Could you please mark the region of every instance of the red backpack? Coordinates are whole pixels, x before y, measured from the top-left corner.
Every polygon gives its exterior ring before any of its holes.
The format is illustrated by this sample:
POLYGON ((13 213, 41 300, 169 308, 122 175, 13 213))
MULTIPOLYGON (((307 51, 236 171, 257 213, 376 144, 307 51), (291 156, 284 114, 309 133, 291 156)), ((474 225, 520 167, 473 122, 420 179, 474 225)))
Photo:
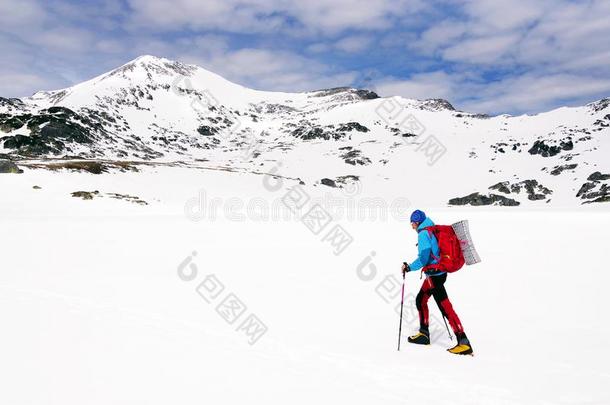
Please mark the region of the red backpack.
POLYGON ((438 243, 439 248, 440 258, 432 254, 432 255, 439 263, 427 265, 423 269, 424 271, 431 270, 438 270, 448 272, 450 273, 455 272, 462 268, 465 262, 459 239, 458 238, 452 226, 444 225, 437 225, 423 228, 423 229, 428 231, 430 235, 434 235, 438 243))

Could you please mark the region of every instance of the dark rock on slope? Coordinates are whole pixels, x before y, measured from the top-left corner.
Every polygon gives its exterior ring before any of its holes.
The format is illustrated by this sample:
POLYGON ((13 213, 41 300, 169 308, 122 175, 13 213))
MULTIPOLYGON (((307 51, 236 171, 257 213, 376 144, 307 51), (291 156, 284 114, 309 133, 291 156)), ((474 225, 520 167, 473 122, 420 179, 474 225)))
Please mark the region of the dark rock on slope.
POLYGON ((320 183, 329 187, 336 188, 337 188, 337 186, 334 180, 328 178, 324 178, 320 180, 320 183))
POLYGON ((567 140, 563 140, 559 141, 559 144, 554 145, 550 144, 550 141, 541 140, 537 140, 533 145, 528 151, 530 154, 534 155, 538 154, 544 157, 550 157, 554 156, 558 154, 562 151, 568 151, 573 149, 574 145, 572 140, 568 138, 567 140))
POLYGON ((423 109, 433 111, 439 111, 443 110, 456 111, 452 104, 448 101, 444 99, 426 99, 421 102, 420 108, 423 109))
POLYGON ((590 181, 604 181, 610 179, 610 174, 602 174, 602 173, 598 171, 593 173, 588 177, 589 182, 590 181))
POLYGON ((35 156, 49 154, 58 154, 71 151, 69 144, 92 144, 96 137, 94 132, 104 133, 101 124, 64 107, 52 107, 36 115, 28 114, 22 114, 9 117, 4 114, 0 116, 0 130, 4 132, 11 132, 17 130, 23 130, 25 134, 18 134, 10 136, 0 137, 5 149, 13 149, 23 155, 35 156))
POLYGON ((531 179, 512 184, 507 181, 498 183, 488 188, 491 190, 495 190, 507 194, 519 194, 523 189, 527 194, 529 200, 536 201, 545 199, 548 195, 552 194, 552 190, 549 189, 538 183, 538 181, 531 179))
POLYGON ((610 179, 610 174, 603 174, 600 172, 593 172, 588 178, 589 181, 583 184, 575 197, 585 200, 582 204, 605 202, 610 202, 610 186, 603 182, 610 179))
POLYGON ((483 195, 477 192, 471 194, 464 197, 454 198, 449 200, 449 205, 464 206, 464 205, 479 206, 495 205, 500 206, 517 206, 521 204, 517 201, 510 198, 495 194, 483 195))
POLYGON ((0 160, 0 173, 18 173, 16 174, 23 173, 23 171, 17 165, 10 161, 6 160, 0 160))
POLYGON ((573 170, 579 165, 577 164, 565 164, 567 165, 563 165, 554 167, 550 174, 555 176, 559 175, 563 172, 567 170, 573 170))
POLYGON ((361 151, 356 149, 352 149, 345 153, 340 156, 347 164, 354 165, 366 165, 371 164, 371 160, 367 157, 363 156, 361 151))

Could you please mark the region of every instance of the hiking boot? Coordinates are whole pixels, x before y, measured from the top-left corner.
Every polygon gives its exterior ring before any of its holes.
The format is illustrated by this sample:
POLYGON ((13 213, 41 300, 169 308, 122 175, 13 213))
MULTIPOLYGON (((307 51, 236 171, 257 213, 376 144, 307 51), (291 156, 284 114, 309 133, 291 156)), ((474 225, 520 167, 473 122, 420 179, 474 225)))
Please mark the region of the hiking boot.
POLYGON ((412 336, 408 336, 408 342, 410 343, 424 345, 429 345, 430 343, 429 333, 425 331, 420 331, 420 332, 412 336))
POLYGON ((447 351, 453 354, 464 355, 473 355, 473 350, 471 345, 468 339, 465 334, 462 334, 462 336, 458 337, 458 340, 457 345, 449 349, 447 349, 447 351))

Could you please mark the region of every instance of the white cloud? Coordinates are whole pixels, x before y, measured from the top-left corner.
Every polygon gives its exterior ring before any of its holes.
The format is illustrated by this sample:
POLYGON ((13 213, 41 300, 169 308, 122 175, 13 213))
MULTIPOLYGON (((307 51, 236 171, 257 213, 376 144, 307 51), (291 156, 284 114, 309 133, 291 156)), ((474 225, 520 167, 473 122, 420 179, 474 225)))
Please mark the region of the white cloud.
POLYGON ((557 7, 561 7, 564 0, 538 0, 534 1, 526 0, 513 0, 507 2, 484 0, 468 0, 463 2, 463 9, 473 23, 472 30, 474 34, 483 35, 488 35, 500 32, 521 29, 544 17, 545 14, 557 7))
POLYGON ((3 68, 0 72, 0 76, 2 79, 0 82, 0 95, 7 97, 19 97, 28 96, 42 89, 50 89, 62 87, 62 81, 48 76, 29 72, 24 72, 8 71, 3 68))
POLYGON ((417 99, 439 98, 450 99, 455 96, 455 77, 441 71, 412 75, 408 80, 391 78, 389 79, 382 79, 374 85, 379 95, 386 97, 398 95, 406 98, 417 99))
POLYGON ((141 54, 152 54, 199 64, 238 83, 259 89, 294 91, 352 84, 357 77, 383 95, 398 94, 413 98, 446 98, 458 107, 481 112, 503 112, 538 111, 564 103, 580 103, 608 95, 610 52, 610 1, 600 0, 581 1, 551 0, 500 2, 476 0, 312 0, 305 2, 278 0, 116 0, 87 2, 76 5, 65 0, 8 2, 0 0, 0 45, 4 59, 11 62, 0 68, 2 74, 1 96, 20 96, 38 90, 69 85, 109 70, 141 54), (357 63, 364 66, 358 74, 345 64, 349 54, 371 52, 371 58, 363 58, 357 63), (378 71, 390 71, 385 79, 378 71), (443 7, 453 7, 449 14, 443 7), (367 72, 378 72, 371 78, 367 72))
POLYGON ((149 27, 153 29, 174 31, 184 27, 195 29, 219 29, 230 32, 259 33, 289 32, 298 35, 322 33, 332 35, 348 29, 366 30, 390 28, 396 18, 416 12, 426 5, 420 0, 313 0, 298 2, 279 0, 207 0, 203 2, 196 0, 127 0, 134 13, 129 25, 141 28, 149 27))
POLYGON ((334 45, 335 48, 341 51, 349 53, 357 53, 363 51, 369 47, 372 42, 372 38, 368 36, 362 35, 352 36, 345 37, 336 42, 334 45))
POLYGON ((316 43, 309 45, 305 48, 308 53, 315 53, 313 54, 327 52, 331 50, 332 50, 332 45, 328 43, 324 43, 320 42, 321 43, 316 43))
MULTIPOLYGON (((227 38, 219 35, 208 34, 210 35, 200 35, 188 40, 191 41, 193 46, 206 52, 210 54, 215 54, 221 52, 225 52, 229 50, 229 44, 227 38)), ((187 42, 187 46, 189 46, 188 41, 187 42)))
POLYGON ((430 55, 439 55, 448 62, 458 62, 471 65, 486 64, 508 67, 522 67, 537 68, 544 64, 566 65, 586 67, 584 63, 573 63, 576 58, 590 60, 592 69, 598 67, 598 58, 591 56, 607 52, 610 34, 610 2, 602 0, 593 0, 585 2, 572 2, 565 0, 541 0, 534 2, 519 0, 508 2, 494 2, 486 0, 459 0, 465 18, 458 20, 452 17, 436 23, 422 33, 419 38, 410 45, 411 48, 430 55))
POLYGON ((418 94, 424 91, 441 94, 439 87, 448 86, 447 97, 457 105, 470 110, 496 113, 504 111, 514 112, 539 111, 565 103, 580 103, 608 95, 610 51, 610 2, 601 0, 574 2, 566 0, 554 0, 497 2, 485 0, 446 0, 459 7, 460 13, 434 24, 408 45, 411 50, 437 59, 443 67, 457 73, 431 84, 426 76, 412 76, 409 80, 393 82, 393 87, 401 92, 418 94))
POLYGON ((22 0, 17 2, 12 1, 0 1, 0 23, 3 29, 17 29, 22 30, 42 23, 46 17, 46 13, 42 7, 35 1, 31 0, 22 0))
POLYGON ((599 52, 593 53, 576 58, 572 58, 562 63, 561 68, 573 71, 577 71, 585 69, 592 70, 597 70, 608 71, 610 64, 610 50, 599 49, 601 50, 599 52))
POLYGON ((563 105, 580 105, 607 96, 610 92, 610 78, 597 78, 568 74, 540 75, 532 73, 506 78, 493 82, 485 82, 470 74, 464 73, 448 74, 442 71, 415 75, 406 80, 397 79, 381 80, 377 85, 377 92, 384 96, 400 95, 406 98, 420 99, 431 98, 443 98, 449 100, 456 108, 472 112, 482 112, 497 114, 509 112, 514 113, 536 112, 548 110, 563 105))
POLYGON ((43 31, 31 38, 31 42, 36 45, 44 47, 48 50, 71 53, 78 52, 82 52, 90 49, 93 42, 93 35, 89 32, 85 30, 72 28, 65 28, 61 27, 43 31))
POLYGON ((183 61, 200 65, 228 79, 240 84, 259 89, 281 91, 304 91, 330 87, 345 86, 351 84, 358 75, 354 72, 343 72, 335 73, 325 64, 303 57, 293 52, 279 51, 273 51, 265 49, 246 48, 241 50, 213 53, 202 56, 191 51, 181 55, 177 55, 177 58, 183 61))
POLYGON ((436 24, 422 33, 420 39, 412 42, 411 46, 426 54, 433 54, 436 50, 454 42, 458 39, 465 33, 467 28, 466 25, 454 19, 448 19, 436 24))
POLYGON ((108 39, 103 39, 96 42, 95 46, 97 51, 107 54, 113 54, 125 52, 126 48, 125 44, 120 41, 116 40, 108 39))
POLYGON ((285 12, 302 22, 306 26, 325 32, 335 33, 349 28, 366 29, 379 29, 388 28, 391 24, 391 16, 404 15, 409 9, 409 1, 399 0, 309 0, 311 1, 294 2, 285 12))
POLYGON ((504 34, 506 35, 491 36, 469 39, 458 43, 442 51, 443 58, 449 61, 457 61, 480 64, 497 63, 503 58, 509 56, 519 39, 518 34, 504 34))
POLYGON ((306 52, 314 54, 320 54, 320 53, 337 51, 345 53, 361 53, 370 47, 373 41, 373 37, 366 35, 351 35, 339 39, 335 41, 319 42, 306 46, 306 52))
POLYGON ((565 105, 578 105, 601 98, 610 94, 610 78, 593 78, 568 74, 561 74, 545 76, 540 76, 532 74, 528 74, 503 80, 495 83, 479 86, 479 98, 469 101, 465 101, 462 105, 467 109, 473 111, 489 111, 498 113, 504 111, 523 112, 542 111, 557 107, 558 101, 565 105))
POLYGON ((36 75, 24 73, 10 72, 2 72, 2 77, 3 79, 0 83, 0 94, 21 94, 28 95, 32 93, 32 88, 42 88, 47 84, 46 80, 36 75))

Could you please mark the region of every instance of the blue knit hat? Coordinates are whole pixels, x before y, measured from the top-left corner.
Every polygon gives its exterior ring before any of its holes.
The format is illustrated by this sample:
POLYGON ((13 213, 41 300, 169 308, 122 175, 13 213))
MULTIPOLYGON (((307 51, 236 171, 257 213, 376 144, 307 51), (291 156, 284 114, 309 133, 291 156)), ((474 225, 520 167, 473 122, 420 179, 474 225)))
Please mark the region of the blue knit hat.
POLYGON ((415 210, 411 215, 410 220, 411 223, 421 223, 426 219, 426 215, 423 211, 419 210, 415 210))

